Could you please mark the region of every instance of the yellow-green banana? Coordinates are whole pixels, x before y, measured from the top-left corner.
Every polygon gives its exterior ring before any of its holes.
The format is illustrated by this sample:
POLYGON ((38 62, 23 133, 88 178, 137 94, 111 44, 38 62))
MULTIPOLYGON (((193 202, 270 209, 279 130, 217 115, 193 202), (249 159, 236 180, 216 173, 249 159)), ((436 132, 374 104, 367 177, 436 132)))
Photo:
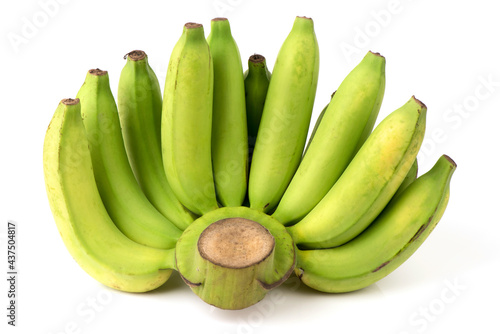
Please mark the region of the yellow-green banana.
POLYGON ((297 168, 301 158, 308 131, 317 85, 319 66, 319 52, 312 19, 303 17, 297 17, 289 34, 282 46, 278 54, 269 85, 251 164, 249 182, 249 199, 251 208, 261 211, 268 212, 275 208, 283 194, 297 168))
POLYGON ((117 228, 109 216, 99 194, 94 176, 89 146, 81 116, 79 99, 64 99, 58 106, 46 133, 43 152, 44 175, 49 203, 59 231, 65 245, 78 264, 91 276, 103 284, 115 289, 132 292, 142 292, 152 290, 162 285, 169 277, 175 265, 174 249, 165 250, 144 246, 129 239, 117 228))
MULTIPOLYGON (((322 110, 318 116, 317 118, 309 139, 307 142, 306 147, 305 147, 303 156, 305 156, 310 145, 313 139, 320 124, 327 109, 328 109, 329 103, 322 109, 322 110)), ((335 93, 335 92, 331 94, 330 102, 333 97, 335 93)))
POLYGON ((311 212, 300 222, 288 228, 296 244, 301 248, 328 248, 338 246, 347 242, 359 234, 371 223, 387 204, 403 181, 415 159, 422 142, 425 130, 426 106, 413 97, 405 105, 393 112, 380 123, 369 137, 332 188, 311 212))
POLYGON ((313 250, 297 250, 297 265, 295 269, 296 273, 305 284, 317 290, 328 292, 348 292, 363 288, 383 278, 393 271, 411 256, 425 240, 441 218, 448 203, 450 182, 452 176, 457 166, 448 156, 442 156, 431 170, 409 185, 396 200, 390 203, 376 220, 363 232, 353 240, 341 246, 329 249, 313 250))
POLYGON ((194 219, 194 215, 187 210, 176 197, 168 183, 162 163, 161 140, 161 131, 160 126, 161 122, 162 96, 157 77, 148 62, 148 57, 144 51, 134 50, 126 55, 127 62, 121 72, 118 88, 118 94, 117 101, 119 114, 125 146, 131 167, 140 186, 146 196, 155 207, 160 212, 180 229, 184 230, 194 219))
POLYGON ((241 57, 236 43, 232 36, 229 21, 225 18, 216 18, 211 21, 211 31, 207 39, 213 62, 214 76, 213 99, 212 142, 212 162, 216 193, 219 202, 224 206, 236 207, 242 204, 247 192, 248 166, 248 143, 245 98, 245 90, 241 57))
POLYGON ((116 104, 110 88, 108 72, 97 69, 88 71, 84 82, 77 95, 81 102, 81 111, 91 153, 93 170, 102 200, 111 218, 119 229, 132 240, 148 246, 167 249, 175 247, 175 244, 182 232, 152 205, 142 191, 135 178, 128 160, 121 132, 120 123, 116 104))
POLYGON ((415 160, 403 181, 394 195, 390 201, 394 201, 410 184, 416 180, 418 172, 418 162, 416 158, 415 160))
POLYGON ((246 107, 249 150, 250 152, 250 158, 253 151, 262 115, 271 75, 267 67, 265 57, 259 54, 254 54, 249 57, 248 62, 248 69, 245 73, 244 80, 245 89, 246 107))
POLYGON ((169 63, 165 84, 161 124, 163 164, 168 181, 174 192, 183 205, 196 214, 201 215, 218 208, 216 197, 212 166, 211 144, 212 122, 213 84, 214 77, 213 64, 208 44, 205 39, 203 25, 195 23, 186 23, 183 29, 183 33, 173 49, 169 63))
POLYGON ((296 223, 309 213, 329 191, 341 175, 361 145, 371 132, 382 102, 385 86, 385 58, 377 53, 368 52, 361 62, 351 71, 338 88, 325 111, 303 158, 298 168, 273 215, 276 219, 286 225, 296 223))

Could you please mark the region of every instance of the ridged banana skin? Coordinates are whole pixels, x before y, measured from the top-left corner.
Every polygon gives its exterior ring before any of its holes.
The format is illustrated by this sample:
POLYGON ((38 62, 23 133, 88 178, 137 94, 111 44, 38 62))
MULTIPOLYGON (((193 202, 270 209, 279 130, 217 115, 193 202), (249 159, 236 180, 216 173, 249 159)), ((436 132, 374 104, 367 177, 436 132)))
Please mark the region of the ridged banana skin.
POLYGON ((388 203, 403 181, 415 159, 422 142, 425 130, 426 106, 413 97, 405 105, 390 114, 379 124, 353 159, 335 184, 315 208, 302 220, 288 229, 296 244, 301 248, 330 248, 344 244, 358 235, 370 224, 388 203))
POLYGON ((246 104, 247 124, 249 147, 250 154, 252 154, 254 149, 260 123, 270 80, 271 74, 268 70, 265 57, 258 54, 254 54, 249 57, 248 62, 248 69, 244 75, 245 94, 246 104))
POLYGON ((299 166, 274 213, 273 217, 287 226, 296 223, 307 215, 321 200, 325 196, 341 175, 354 156, 357 150, 366 139, 374 126, 373 122, 378 115, 385 89, 385 58, 377 53, 368 52, 361 62, 349 73, 333 96, 316 129, 315 133, 299 166))
POLYGON ((149 201, 138 184, 129 163, 123 140, 117 107, 109 85, 109 77, 107 71, 95 70, 90 70, 87 74, 84 82, 77 95, 81 102, 81 112, 89 143, 94 173, 99 191, 104 204, 111 218, 119 229, 132 240, 147 246, 166 249, 175 247, 176 242, 183 232, 159 212, 149 201))
POLYGON ((268 212, 274 209, 278 203, 295 172, 301 159, 307 135, 316 92, 319 68, 319 51, 314 29, 313 21, 309 18, 297 17, 291 31, 282 46, 278 54, 269 85, 251 164, 249 182, 249 199, 251 208, 261 211, 268 212))
POLYGON ((143 292, 152 290, 162 285, 170 276, 175 264, 174 249, 162 250, 141 245, 130 240, 118 229, 110 218, 101 200, 94 177, 88 143, 80 112, 80 103, 68 105, 60 103, 54 114, 45 136, 43 154, 44 176, 49 203, 58 229, 66 247, 78 264, 92 277, 106 286, 119 290, 131 292, 143 292))
POLYGON ((237 44, 232 36, 229 21, 224 18, 216 18, 211 21, 211 32, 207 39, 213 61, 214 75, 213 103, 212 140, 212 161, 216 192, 219 203, 226 207, 234 207, 241 206, 247 193, 248 167, 248 143, 244 79, 241 58, 237 44))
POLYGON ((408 186, 416 180, 418 173, 418 162, 416 158, 415 160, 403 181, 396 192, 391 200, 392 201, 394 201, 408 186))
POLYGON ((204 30, 202 24, 187 23, 184 27, 182 35, 172 51, 166 77, 162 115, 162 152, 164 168, 169 183, 177 197, 185 207, 196 214, 201 215, 218 208, 216 197, 212 166, 211 144, 212 124, 213 83, 214 79, 213 64, 209 48, 204 36, 204 30))
POLYGON ((317 290, 333 293, 348 292, 364 288, 378 281, 392 272, 408 259, 421 245, 433 230, 445 211, 449 199, 450 181, 457 165, 447 156, 442 156, 430 171, 420 177, 414 182, 393 202, 387 206, 379 217, 361 235, 344 245, 335 248, 319 250, 297 250, 297 265, 295 269, 296 273, 305 284, 317 290))
POLYGON ((119 81, 117 98, 119 115, 126 151, 134 174, 143 192, 156 209, 179 228, 183 230, 195 219, 195 215, 185 208, 174 194, 167 180, 163 166, 161 147, 161 127, 162 95, 157 77, 148 62, 148 57, 144 52, 137 50, 128 54, 126 63, 121 72, 119 81))

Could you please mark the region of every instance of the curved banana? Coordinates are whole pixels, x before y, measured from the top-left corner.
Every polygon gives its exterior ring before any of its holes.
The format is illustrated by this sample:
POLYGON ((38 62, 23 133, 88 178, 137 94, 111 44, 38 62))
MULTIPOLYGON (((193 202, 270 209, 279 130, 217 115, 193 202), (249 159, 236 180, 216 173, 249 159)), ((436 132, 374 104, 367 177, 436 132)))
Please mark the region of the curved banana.
POLYGON ((45 136, 43 152, 44 174, 49 203, 59 231, 66 247, 78 264, 92 277, 103 284, 115 289, 131 292, 142 292, 152 290, 162 285, 169 277, 175 265, 174 249, 164 250, 144 246, 130 240, 118 229, 110 218, 102 202, 96 184, 86 135, 80 112, 80 104, 78 99, 66 99, 61 101, 54 114, 45 136))
POLYGON ((77 95, 81 102, 81 112, 89 143, 94 173, 101 198, 111 218, 119 229, 132 240, 147 246, 167 249, 175 247, 176 242, 182 232, 152 205, 142 191, 135 178, 127 157, 121 132, 117 107, 110 88, 108 72, 97 69, 89 70, 84 82, 77 95))
POLYGON ((271 75, 267 67, 265 57, 259 54, 254 54, 249 57, 248 62, 248 69, 244 75, 245 95, 246 103, 247 125, 250 159, 253 152, 265 102, 271 75))
POLYGON ((295 269, 296 273, 305 284, 317 290, 328 292, 348 292, 363 288, 383 278, 396 269, 414 253, 432 231, 441 218, 447 205, 449 197, 450 180, 456 168, 456 164, 448 156, 442 156, 431 170, 417 179, 393 202, 388 205, 377 219, 363 232, 356 238, 341 246, 335 248, 318 250, 297 250, 297 265, 295 269))
POLYGON ((259 211, 269 212, 276 207, 297 168, 301 158, 308 131, 317 85, 319 66, 319 52, 312 19, 303 17, 297 17, 291 31, 279 51, 270 81, 251 164, 249 182, 249 199, 251 207, 259 211))
POLYGON ((219 202, 224 206, 236 207, 241 205, 245 198, 247 190, 248 168, 248 144, 244 79, 240 53, 236 43, 231 34, 229 22, 226 18, 216 18, 211 21, 211 31, 207 39, 213 62, 214 76, 213 99, 212 142, 212 161, 216 192, 219 202))
POLYGON ((391 201, 393 201, 412 183, 416 180, 418 172, 418 162, 416 158, 415 160, 407 174, 396 192, 392 198, 391 201))
POLYGON ((382 102, 385 88, 385 58, 377 53, 368 52, 361 62, 353 69, 343 81, 333 96, 326 110, 323 114, 305 154, 298 168, 273 215, 273 217, 285 225, 289 225, 297 222, 307 215, 321 200, 325 196, 341 175, 361 145, 366 139, 372 130, 382 102))
POLYGON ((155 207, 160 212, 180 229, 183 230, 196 218, 179 202, 168 183, 162 163, 161 140, 161 131, 160 126, 161 122, 162 96, 157 77, 148 62, 148 57, 144 51, 134 50, 126 55, 127 61, 121 72, 119 81, 117 101, 124 142, 129 161, 138 183, 148 199, 155 207))
POLYGON ((332 188, 311 212, 303 220, 287 229, 296 243, 300 248, 329 248, 341 245, 352 239, 364 230, 376 217, 388 203, 403 181, 415 159, 423 139, 425 127, 426 106, 413 97, 405 105, 393 112, 380 123, 369 137, 332 188))
MULTIPOLYGON (((311 143, 322 120, 325 113, 328 108, 330 101, 322 110, 318 116, 316 120, 315 124, 312 130, 311 135, 305 147, 303 157, 306 154, 309 147, 311 143)), ((335 92, 331 94, 330 102, 333 97, 335 93, 335 92)))
POLYGON ((183 32, 172 52, 166 76, 161 125, 163 163, 168 182, 176 195, 183 205, 196 214, 201 215, 218 208, 216 197, 212 166, 211 144, 212 122, 213 81, 214 77, 213 66, 208 44, 205 39, 203 25, 194 23, 186 23, 183 32))

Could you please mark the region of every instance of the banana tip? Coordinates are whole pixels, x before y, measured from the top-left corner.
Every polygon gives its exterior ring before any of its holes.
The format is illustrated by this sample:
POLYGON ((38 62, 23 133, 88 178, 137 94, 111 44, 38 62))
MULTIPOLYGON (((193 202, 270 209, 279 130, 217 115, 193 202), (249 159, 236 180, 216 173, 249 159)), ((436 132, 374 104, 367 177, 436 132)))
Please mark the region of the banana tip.
POLYGON ((227 21, 228 19, 224 17, 215 17, 217 18, 213 18, 212 21, 227 21))
POLYGON ((260 63, 265 61, 265 57, 259 54, 254 54, 249 57, 249 61, 253 62, 254 63, 260 63))
POLYGON ((188 29, 194 29, 202 27, 202 24, 191 22, 189 22, 185 24, 185 27, 188 29))
POLYGON ((378 52, 374 52, 370 50, 369 52, 374 55, 379 57, 386 58, 378 52))
POLYGON ((99 76, 106 75, 108 72, 104 70, 102 70, 98 68, 94 69, 89 70, 89 73, 93 75, 99 76))
POLYGON ((147 54, 144 51, 140 50, 133 50, 125 55, 123 59, 127 59, 127 57, 134 61, 138 61, 143 59, 146 58, 147 54))
POLYGON ((418 99, 413 95, 412 98, 422 109, 427 109, 426 105, 421 101, 418 99))
POLYGON ((448 160, 453 167, 454 168, 458 167, 457 166, 456 162, 450 157, 448 155, 444 154, 443 157, 448 160))
POLYGON ((66 99, 62 99, 60 103, 64 104, 65 105, 75 105, 79 104, 80 101, 79 98, 71 99, 73 98, 64 98, 66 99))

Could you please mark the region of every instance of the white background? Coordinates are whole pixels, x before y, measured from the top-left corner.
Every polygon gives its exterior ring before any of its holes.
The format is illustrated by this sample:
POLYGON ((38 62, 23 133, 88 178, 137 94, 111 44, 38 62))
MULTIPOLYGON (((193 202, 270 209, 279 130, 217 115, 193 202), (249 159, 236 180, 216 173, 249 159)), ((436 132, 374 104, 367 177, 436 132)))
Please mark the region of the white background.
POLYGON ((500 20, 493 0, 461 1, 403 0, 349 1, 269 1, 233 0, 165 1, 27 0, 3 2, 0 15, 1 31, 0 113, 1 199, 0 203, 1 243, 0 326, 13 333, 162 333, 202 331, 206 333, 318 333, 375 333, 394 334, 435 333, 491 333, 498 330, 499 298, 498 278, 500 241, 498 154, 500 111, 500 20), (170 53, 186 22, 192 21, 204 24, 207 36, 211 19, 218 16, 228 17, 246 69, 246 58, 255 52, 266 56, 271 70, 280 46, 290 30, 296 14, 313 17, 321 54, 320 74, 313 120, 328 101, 330 95, 369 49, 386 56, 386 91, 378 121, 415 95, 428 106, 426 137, 420 155, 420 173, 427 171, 441 154, 447 153, 457 162, 458 168, 453 178, 450 204, 441 222, 421 248, 402 266, 386 278, 368 288, 354 293, 333 295, 316 292, 299 284, 295 277, 271 293, 260 303, 242 311, 222 311, 203 303, 174 273, 169 281, 157 291, 144 294, 120 293, 104 287, 81 270, 64 247, 53 220, 45 194, 42 166, 42 147, 45 130, 58 103, 62 98, 74 97, 89 69, 98 67, 109 71, 112 88, 116 92, 119 74, 124 64, 123 55, 134 49, 145 49, 163 88, 170 53), (6 224, 9 219, 18 223, 18 328, 7 327, 6 242, 6 224))

